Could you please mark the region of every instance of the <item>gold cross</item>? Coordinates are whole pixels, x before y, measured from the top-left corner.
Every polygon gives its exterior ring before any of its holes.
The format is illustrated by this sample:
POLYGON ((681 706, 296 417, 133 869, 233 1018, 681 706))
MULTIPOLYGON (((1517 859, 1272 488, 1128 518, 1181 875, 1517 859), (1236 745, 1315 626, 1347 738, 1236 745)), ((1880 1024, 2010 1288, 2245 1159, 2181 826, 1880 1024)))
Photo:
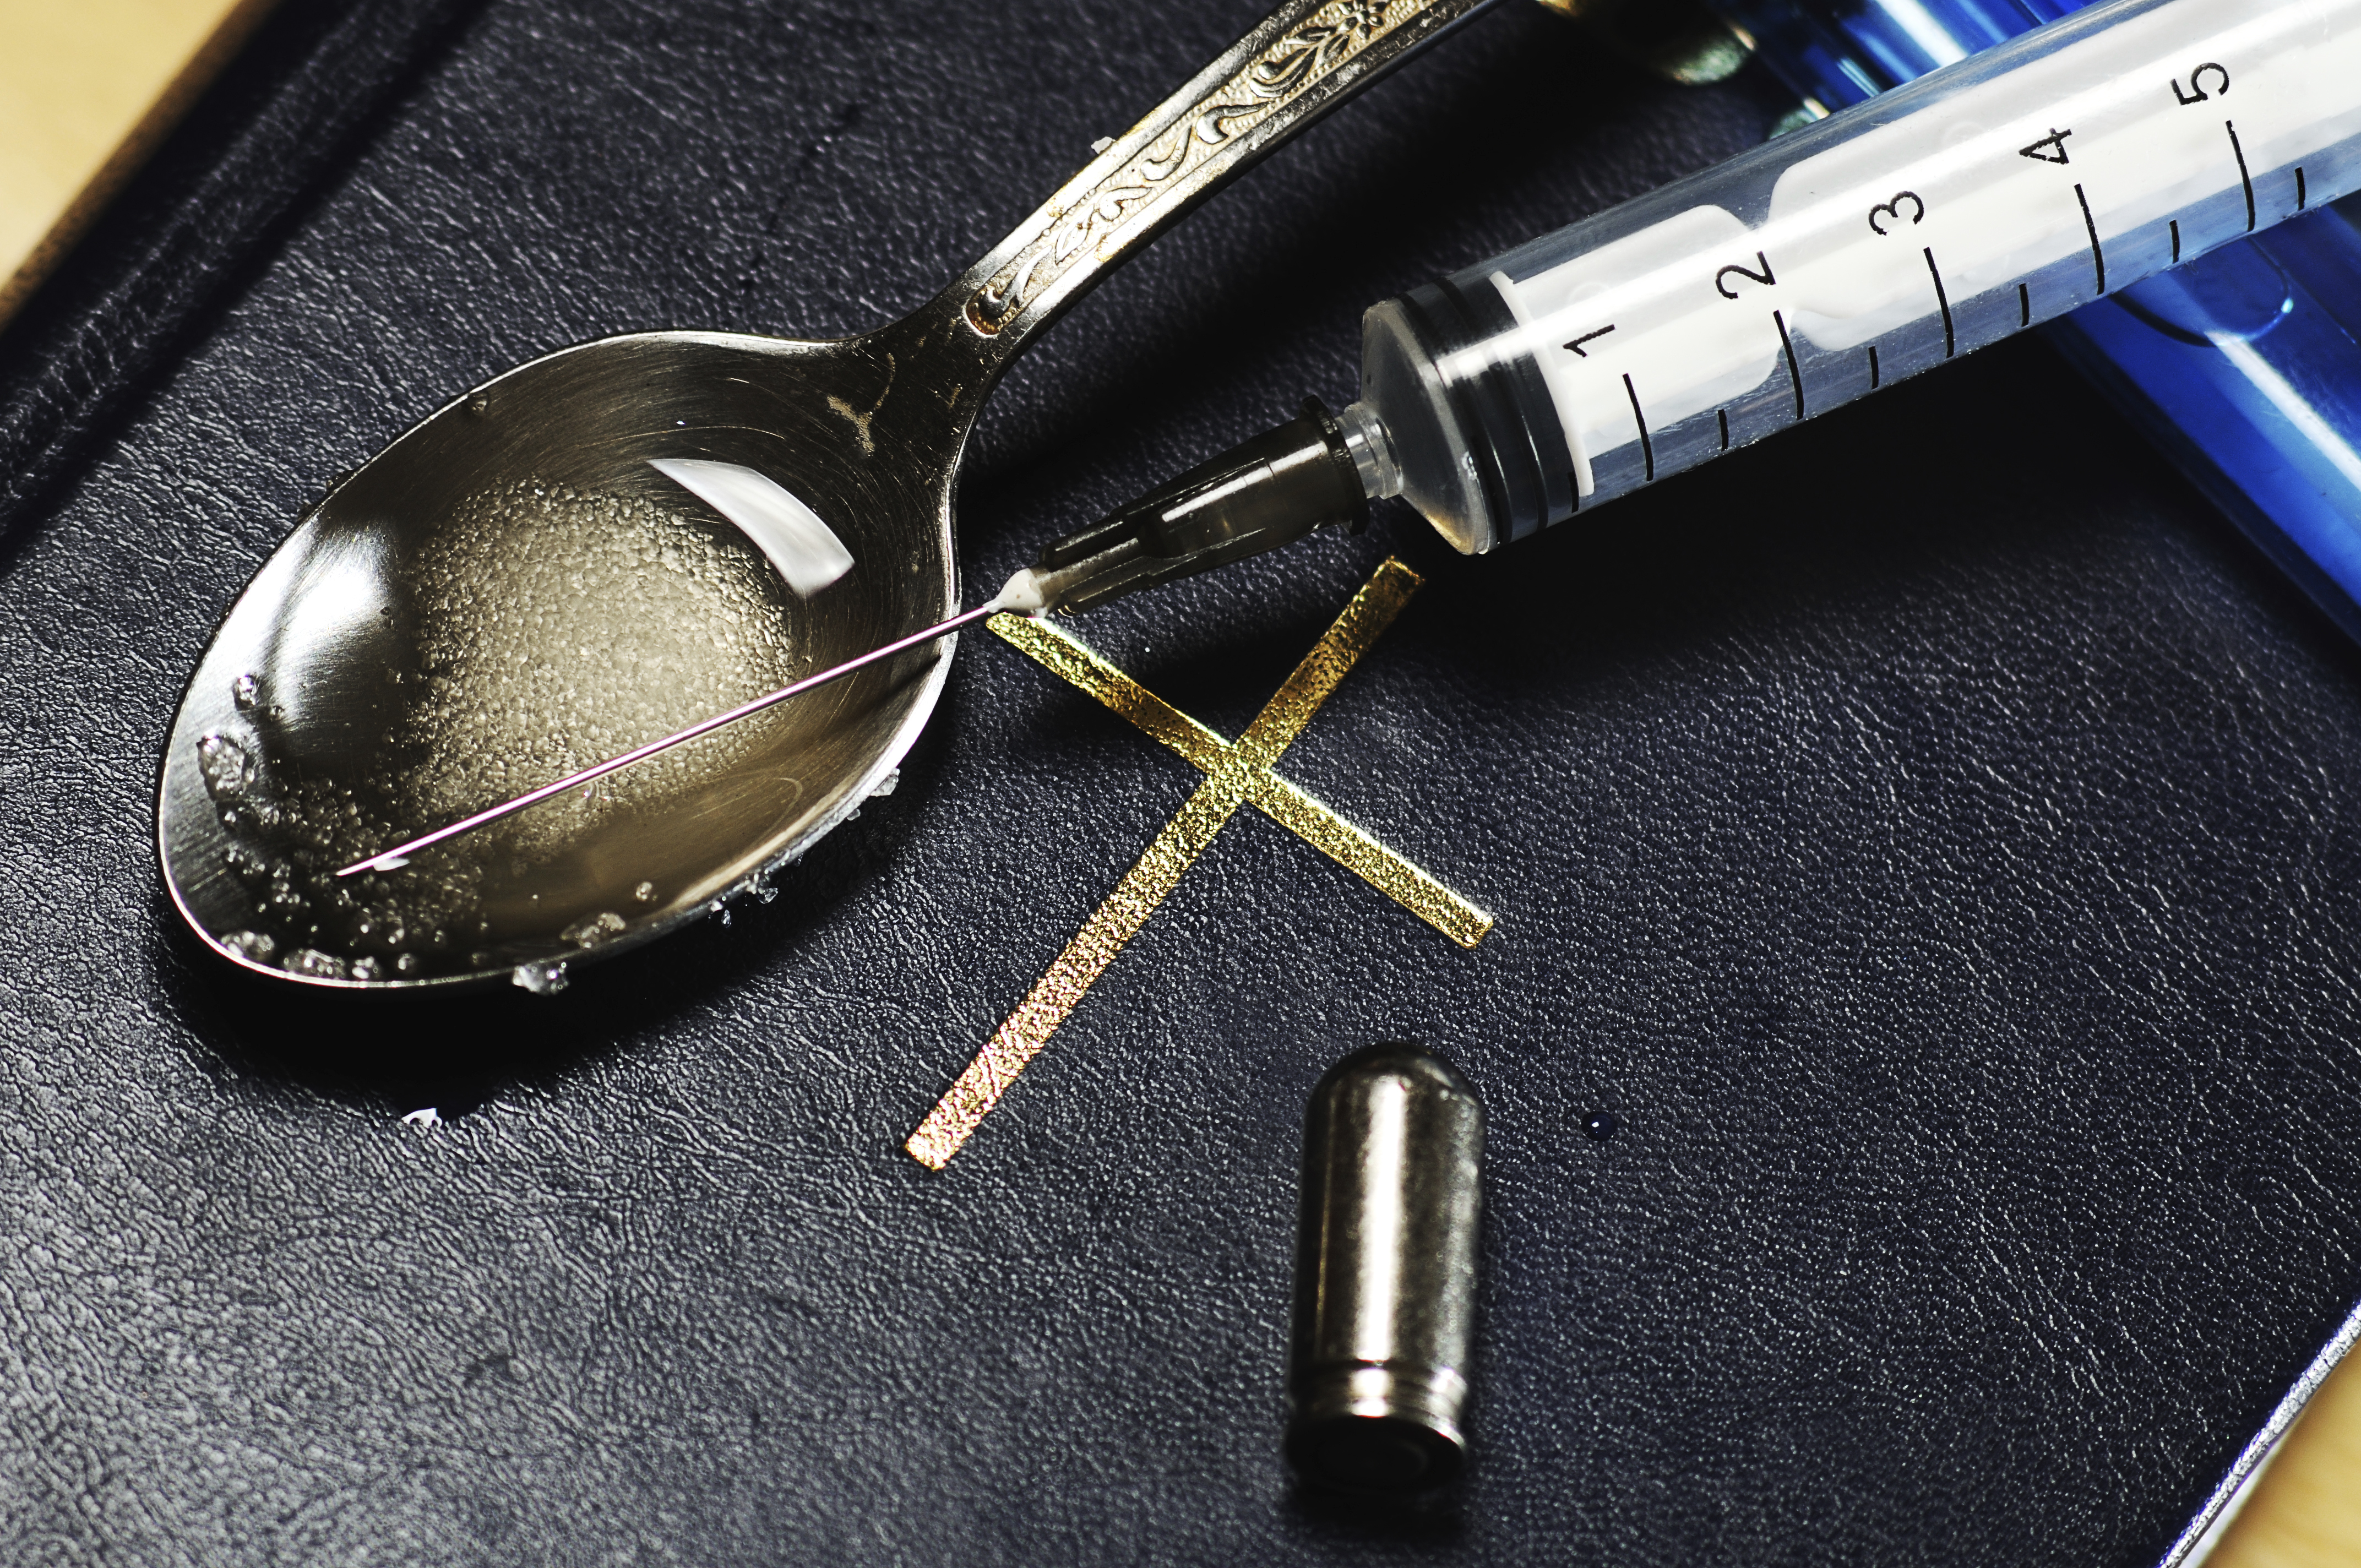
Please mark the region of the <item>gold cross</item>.
POLYGON ((1490 927, 1493 918, 1274 772, 1273 765, 1349 670, 1392 620, 1422 580, 1399 560, 1388 558, 1235 743, 1158 698, 1074 637, 1041 620, 1003 614, 987 622, 994 632, 1183 757, 1207 776, 906 1143, 907 1153, 931 1168, 942 1169, 1127 941, 1136 934, 1241 804, 1250 804, 1457 943, 1472 949, 1490 927))

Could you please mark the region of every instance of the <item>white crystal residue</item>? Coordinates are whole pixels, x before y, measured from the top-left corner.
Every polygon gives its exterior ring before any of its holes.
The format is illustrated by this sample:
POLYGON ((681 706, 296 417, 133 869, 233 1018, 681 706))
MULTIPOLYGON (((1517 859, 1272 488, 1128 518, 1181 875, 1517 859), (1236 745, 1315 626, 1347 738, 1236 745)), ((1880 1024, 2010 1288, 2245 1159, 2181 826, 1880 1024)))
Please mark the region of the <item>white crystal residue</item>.
POLYGON ((511 973, 512 983, 535 994, 549 995, 564 990, 569 982, 565 963, 556 963, 518 965, 511 973))

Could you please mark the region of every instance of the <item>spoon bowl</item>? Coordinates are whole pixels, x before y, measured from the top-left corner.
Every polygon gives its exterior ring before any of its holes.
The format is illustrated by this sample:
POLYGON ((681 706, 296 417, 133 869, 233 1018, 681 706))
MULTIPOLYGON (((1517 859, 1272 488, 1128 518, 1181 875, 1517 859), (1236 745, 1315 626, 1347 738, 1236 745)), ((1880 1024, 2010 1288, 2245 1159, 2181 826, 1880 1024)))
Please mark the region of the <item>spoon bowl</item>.
POLYGON ((956 604, 949 487, 962 428, 884 418, 891 331, 877 337, 817 344, 686 332, 588 343, 517 368, 437 411, 345 480, 303 521, 236 603, 193 677, 165 755, 159 825, 169 885, 189 922, 237 961, 331 985, 422 985, 523 973, 661 936, 827 832, 887 780, 930 711, 947 672, 948 647, 917 650, 686 748, 677 766, 643 766, 393 871, 339 881, 336 867, 507 789, 526 786, 944 618, 956 604), (752 543, 648 466, 663 457, 711 457, 760 470, 804 499, 846 543, 855 567, 806 601, 790 593, 752 543))
POLYGON ((798 854, 888 783, 942 690, 950 643, 926 645, 384 870, 338 879, 337 868, 950 617, 959 607, 950 521, 958 461, 985 395, 1020 349, 1106 270, 1237 171, 1488 0, 1290 0, 1094 160, 933 302, 876 333, 828 343, 681 331, 585 343, 513 369, 432 414, 336 486, 275 553, 228 612, 192 680, 166 747, 159 786, 159 842, 167 886, 192 929, 230 961, 305 983, 371 989, 478 983, 510 976, 535 990, 562 983, 565 963, 622 950, 677 927, 798 854), (664 458, 708 458, 751 467, 794 494, 841 539, 854 564, 842 578, 799 599, 736 527, 649 466, 664 458))

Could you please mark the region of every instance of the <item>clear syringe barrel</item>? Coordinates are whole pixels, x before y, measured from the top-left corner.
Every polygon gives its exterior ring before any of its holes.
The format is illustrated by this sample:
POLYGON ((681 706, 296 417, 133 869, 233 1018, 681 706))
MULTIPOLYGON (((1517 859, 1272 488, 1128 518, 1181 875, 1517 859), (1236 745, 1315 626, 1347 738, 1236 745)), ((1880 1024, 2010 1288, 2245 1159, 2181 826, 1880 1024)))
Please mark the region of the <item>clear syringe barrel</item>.
POLYGON ((1991 49, 1701 173, 1372 308, 1365 319, 1362 400, 1341 422, 1373 491, 1401 494, 1462 551, 1489 549, 2118 290, 2361 186, 2361 0, 2113 0, 1991 49))

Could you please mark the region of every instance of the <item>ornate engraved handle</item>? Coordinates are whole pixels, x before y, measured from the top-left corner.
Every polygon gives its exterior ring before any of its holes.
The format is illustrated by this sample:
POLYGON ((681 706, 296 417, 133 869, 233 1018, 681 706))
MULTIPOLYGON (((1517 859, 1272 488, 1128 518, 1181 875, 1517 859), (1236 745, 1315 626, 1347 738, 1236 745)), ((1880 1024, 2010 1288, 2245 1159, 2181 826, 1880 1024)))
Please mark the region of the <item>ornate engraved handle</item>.
POLYGON ((1424 44, 1492 0, 1287 0, 1270 16, 1112 144, 948 291, 939 303, 955 308, 990 365, 1003 364, 1100 277, 1235 174, 1424 44))

